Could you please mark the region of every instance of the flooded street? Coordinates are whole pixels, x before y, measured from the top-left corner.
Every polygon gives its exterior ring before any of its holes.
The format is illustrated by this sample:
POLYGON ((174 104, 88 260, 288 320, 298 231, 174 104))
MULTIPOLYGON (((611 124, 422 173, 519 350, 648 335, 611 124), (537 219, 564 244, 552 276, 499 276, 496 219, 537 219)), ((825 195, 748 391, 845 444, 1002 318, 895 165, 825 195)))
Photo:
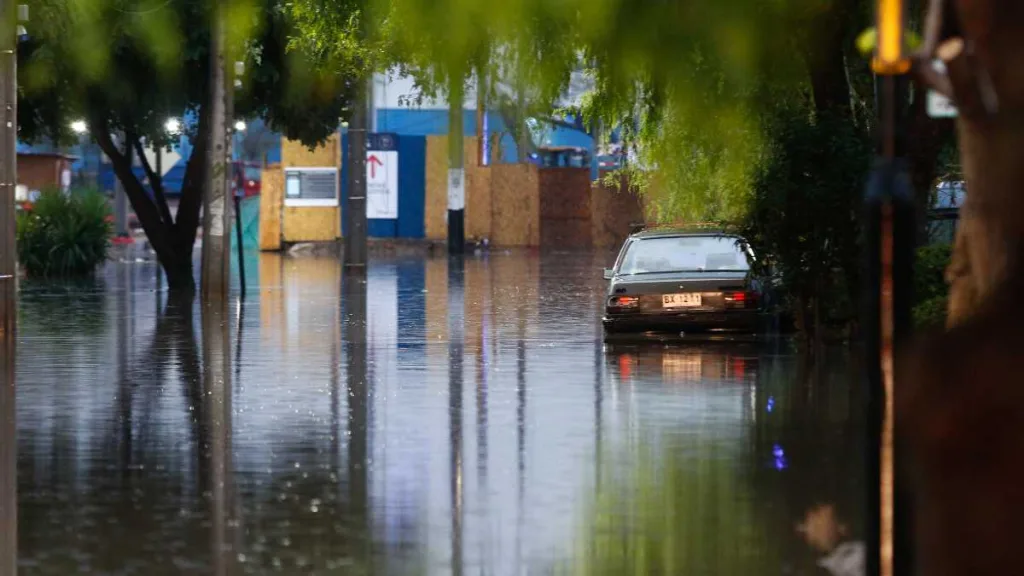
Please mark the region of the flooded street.
POLYGON ((334 257, 251 255, 247 262, 248 298, 224 311, 168 300, 152 264, 111 264, 95 282, 75 286, 23 283, 17 350, 18 565, 21 574, 644 574, 820 574, 816 554, 795 530, 810 507, 833 503, 851 539, 862 535, 863 421, 850 352, 836 349, 812 367, 781 342, 603 345, 600 329, 604 257, 587 254, 539 255, 494 252, 451 265, 445 257, 378 260, 365 273, 345 276, 334 257))

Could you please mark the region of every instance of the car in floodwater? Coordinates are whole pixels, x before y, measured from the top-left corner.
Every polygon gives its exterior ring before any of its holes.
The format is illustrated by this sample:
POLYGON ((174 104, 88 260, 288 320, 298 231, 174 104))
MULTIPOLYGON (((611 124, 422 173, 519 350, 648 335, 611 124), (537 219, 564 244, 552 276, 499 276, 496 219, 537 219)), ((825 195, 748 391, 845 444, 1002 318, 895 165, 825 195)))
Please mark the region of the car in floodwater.
POLYGON ((754 256, 741 237, 729 234, 703 231, 694 232, 678 229, 647 229, 632 234, 622 246, 613 268, 605 270, 605 278, 609 281, 603 321, 605 335, 646 332, 670 332, 676 334, 694 332, 757 332, 764 303, 763 282, 754 276, 750 267, 754 256))

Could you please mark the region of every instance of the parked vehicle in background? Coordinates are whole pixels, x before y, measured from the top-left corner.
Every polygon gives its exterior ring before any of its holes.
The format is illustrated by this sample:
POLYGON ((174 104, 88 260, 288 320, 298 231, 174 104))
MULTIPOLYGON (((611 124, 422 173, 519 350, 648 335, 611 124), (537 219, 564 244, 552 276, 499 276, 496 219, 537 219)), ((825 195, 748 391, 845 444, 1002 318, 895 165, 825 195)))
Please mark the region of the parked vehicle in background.
POLYGON ((757 331, 764 301, 764 282, 752 275, 750 263, 753 255, 739 236, 712 232, 691 232, 679 229, 652 229, 634 233, 625 241, 613 268, 605 271, 605 278, 609 281, 603 323, 606 335, 625 332, 689 332, 728 331, 752 333, 757 331))
POLYGON ((235 187, 236 190, 242 189, 244 197, 258 196, 261 191, 261 182, 262 170, 260 164, 256 163, 235 161, 233 164, 235 187))

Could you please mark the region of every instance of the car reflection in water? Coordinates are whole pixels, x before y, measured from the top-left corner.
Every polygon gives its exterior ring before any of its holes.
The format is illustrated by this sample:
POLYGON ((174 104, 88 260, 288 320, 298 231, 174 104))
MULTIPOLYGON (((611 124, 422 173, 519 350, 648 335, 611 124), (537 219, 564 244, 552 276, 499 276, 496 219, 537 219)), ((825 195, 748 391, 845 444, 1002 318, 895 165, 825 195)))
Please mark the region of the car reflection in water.
POLYGON ((705 383, 716 381, 743 381, 756 375, 759 361, 759 350, 757 344, 723 343, 705 342, 698 345, 667 346, 656 344, 608 344, 605 349, 607 358, 613 373, 618 375, 620 382, 628 381, 635 377, 648 381, 660 381, 666 384, 705 383))

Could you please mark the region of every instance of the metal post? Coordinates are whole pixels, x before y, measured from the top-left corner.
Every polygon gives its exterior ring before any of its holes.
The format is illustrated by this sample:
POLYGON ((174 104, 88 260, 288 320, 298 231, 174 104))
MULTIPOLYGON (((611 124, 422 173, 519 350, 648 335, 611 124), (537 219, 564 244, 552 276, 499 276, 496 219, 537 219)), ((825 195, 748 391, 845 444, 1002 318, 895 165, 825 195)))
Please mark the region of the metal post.
POLYGON ((15 0, 0 0, 0 113, 3 117, 0 142, 0 576, 16 575, 18 546, 17 529, 17 436, 15 402, 16 308, 17 280, 16 276, 15 195, 17 183, 17 157, 16 153, 17 127, 17 63, 16 59, 18 11, 15 0))
POLYGON ((16 50, 17 10, 15 0, 0 0, 2 8, 2 25, 0 29, 0 112, 3 118, 0 142, 0 338, 13 338, 15 324, 16 264, 16 239, 15 196, 17 184, 17 69, 16 50))
POLYGON ((349 267, 354 266, 367 266, 367 178, 366 174, 367 138, 367 89, 365 86, 357 91, 348 130, 348 192, 346 217, 347 223, 344 239, 344 265, 349 267))
POLYGON ((227 55, 225 9, 220 3, 213 33, 211 56, 211 139, 209 164, 210 168, 203 204, 202 269, 202 295, 204 299, 226 299, 229 291, 230 267, 230 243, 228 232, 231 222, 230 184, 231 132, 233 128, 233 68, 227 55))
POLYGON ((463 78, 460 73, 448 72, 452 75, 449 80, 449 129, 448 133, 449 155, 448 202, 448 252, 453 255, 463 255, 465 248, 464 216, 465 210, 464 130, 463 113, 463 97, 464 93, 463 78))
POLYGON ((867 549, 866 575, 888 576, 912 574, 913 563, 908 504, 899 467, 896 415, 894 411, 894 391, 901 378, 895 360, 910 335, 914 252, 916 238, 914 196, 905 158, 909 63, 904 54, 903 39, 904 13, 902 0, 879 0, 877 8, 878 24, 878 47, 872 65, 875 72, 879 121, 878 153, 865 195, 866 217, 865 221, 866 279, 865 333, 867 377, 868 450, 865 465, 868 481, 867 549))
POLYGON ((246 294, 246 285, 244 261, 243 234, 242 230, 241 209, 241 200, 240 196, 241 190, 236 190, 234 197, 235 226, 236 232, 238 267, 239 273, 240 293, 243 299, 246 294))

